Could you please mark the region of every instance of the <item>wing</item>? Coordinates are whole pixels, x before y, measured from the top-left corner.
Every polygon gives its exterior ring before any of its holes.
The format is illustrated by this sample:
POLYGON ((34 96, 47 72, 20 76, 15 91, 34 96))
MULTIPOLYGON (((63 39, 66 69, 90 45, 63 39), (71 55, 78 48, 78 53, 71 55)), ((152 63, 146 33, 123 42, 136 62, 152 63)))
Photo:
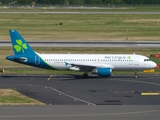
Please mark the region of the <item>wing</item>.
POLYGON ((70 66, 71 71, 72 70, 76 69, 74 70, 85 71, 92 71, 96 68, 109 68, 113 69, 115 67, 113 65, 109 64, 78 64, 80 63, 77 64, 73 63, 69 63, 65 62, 66 66, 70 66))

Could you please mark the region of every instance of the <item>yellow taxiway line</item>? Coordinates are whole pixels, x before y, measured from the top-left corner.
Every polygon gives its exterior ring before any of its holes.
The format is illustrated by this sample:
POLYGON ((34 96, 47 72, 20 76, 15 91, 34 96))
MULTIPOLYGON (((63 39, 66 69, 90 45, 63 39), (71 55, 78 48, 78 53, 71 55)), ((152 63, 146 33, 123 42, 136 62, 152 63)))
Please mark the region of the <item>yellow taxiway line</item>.
POLYGON ((160 92, 141 92, 141 95, 144 96, 155 96, 160 95, 160 92))
POLYGON ((52 74, 48 79, 48 81, 52 78, 52 74))

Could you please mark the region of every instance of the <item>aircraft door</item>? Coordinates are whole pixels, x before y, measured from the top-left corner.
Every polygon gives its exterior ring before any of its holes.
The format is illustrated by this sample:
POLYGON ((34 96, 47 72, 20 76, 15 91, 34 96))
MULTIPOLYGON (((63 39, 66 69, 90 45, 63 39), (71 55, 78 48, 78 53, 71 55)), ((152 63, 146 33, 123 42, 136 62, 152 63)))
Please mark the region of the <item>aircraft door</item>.
POLYGON ((40 65, 40 57, 39 56, 35 56, 35 65, 40 65))
POLYGON ((134 65, 139 65, 139 57, 136 55, 134 55, 134 65))

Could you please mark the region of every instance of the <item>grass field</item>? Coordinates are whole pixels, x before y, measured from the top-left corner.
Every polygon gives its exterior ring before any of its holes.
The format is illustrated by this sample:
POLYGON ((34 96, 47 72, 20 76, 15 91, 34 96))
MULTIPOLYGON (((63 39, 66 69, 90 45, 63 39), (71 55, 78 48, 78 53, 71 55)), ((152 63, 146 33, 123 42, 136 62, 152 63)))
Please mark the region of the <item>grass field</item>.
POLYGON ((10 29, 17 29, 23 36, 27 41, 30 40, 114 40, 119 41, 123 40, 123 41, 127 40, 132 41, 132 40, 137 41, 159 41, 160 39, 160 33, 159 35, 160 27, 160 15, 104 15, 100 14, 90 15, 69 15, 65 14, 61 15, 39 14, 34 15, 28 14, 27 15, 21 14, 16 15, 10 14, 11 15, 5 14, 0 14, 0 40, 10 40, 9 34, 8 31, 10 29), (61 23, 64 25, 59 25, 61 23))
MULTIPOLYGON (((91 54, 132 54, 134 53, 144 55, 149 57, 151 53, 152 54, 160 53, 160 49, 158 48, 121 48, 34 48, 35 51, 39 53, 45 53, 66 54, 69 52, 72 54, 81 54, 79 53, 86 54, 84 53, 91 54)), ((51 70, 47 70, 34 68, 29 66, 23 65, 9 61, 5 59, 7 55, 9 55, 14 54, 12 48, 13 47, 2 47, 0 50, 1 55, 0 56, 0 67, 5 69, 5 73, 12 74, 82 74, 82 72, 67 71, 51 70)), ((125 71, 115 71, 114 74, 124 74, 122 73, 128 74, 132 74, 133 72, 132 70, 131 72, 125 71)), ((150 59, 154 61, 158 64, 160 64, 160 59, 151 57, 153 58, 150 59)), ((157 73, 159 74, 160 72, 160 70, 157 69, 156 72, 157 73)), ((143 73, 141 70, 139 73, 143 73)))
POLYGON ((45 105, 45 104, 33 99, 21 94, 21 93, 18 92, 18 91, 10 89, 0 89, 0 105, 45 105))
MULTIPOLYGON (((160 15, 114 15, 110 14, 106 15, 100 14, 88 15, 82 14, 78 15, 74 14, 53 14, 55 15, 47 14, 16 14, 18 15, 10 14, 0 14, 0 40, 10 40, 8 29, 17 29, 23 36, 27 41, 32 40, 93 40, 112 40, 121 41, 121 40, 125 41, 129 40, 130 41, 134 40, 135 41, 160 41, 160 15), (62 25, 58 24, 62 23, 62 25)), ((152 49, 146 48, 142 49, 138 48, 34 48, 34 50, 40 53, 69 53, 67 52, 74 53, 86 53, 90 54, 92 53, 96 54, 109 53, 113 54, 114 53, 127 53, 131 54, 133 53, 140 54, 148 56, 151 54, 160 53, 160 49, 152 49)), ((36 70, 40 74, 46 73, 53 74, 65 73, 66 74, 72 73, 74 72, 63 71, 65 72, 59 71, 40 70, 34 69, 30 69, 31 67, 26 66, 11 62, 6 60, 5 57, 8 55, 13 54, 13 51, 11 47, 0 47, 0 68, 7 68, 5 73, 25 73, 37 73, 36 70), (14 68, 25 68, 25 70, 20 69, 11 69, 14 68)), ((120 11, 126 12, 131 11, 136 12, 160 12, 160 7, 159 6, 155 7, 124 7, 113 9, 114 8, 108 9, 105 8, 101 9, 75 9, 77 8, 69 9, 64 8, 60 9, 54 9, 56 8, 51 9, 47 8, 41 9, 5 9, 1 8, 0 12, 9 11, 13 12, 13 11, 17 12, 30 11, 38 12, 45 11, 73 11, 71 12, 82 11, 90 12, 97 11, 101 12, 110 11, 120 11)), ((159 59, 155 59, 151 58, 159 64, 159 59)))

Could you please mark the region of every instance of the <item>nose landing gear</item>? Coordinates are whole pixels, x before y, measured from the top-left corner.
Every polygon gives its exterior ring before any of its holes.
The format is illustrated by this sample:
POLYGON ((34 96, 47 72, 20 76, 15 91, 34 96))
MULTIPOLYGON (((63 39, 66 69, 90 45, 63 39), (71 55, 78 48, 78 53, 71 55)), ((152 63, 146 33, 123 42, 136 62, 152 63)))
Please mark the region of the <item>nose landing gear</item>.
POLYGON ((138 77, 136 69, 134 73, 136 74, 134 74, 134 78, 137 79, 138 77))

